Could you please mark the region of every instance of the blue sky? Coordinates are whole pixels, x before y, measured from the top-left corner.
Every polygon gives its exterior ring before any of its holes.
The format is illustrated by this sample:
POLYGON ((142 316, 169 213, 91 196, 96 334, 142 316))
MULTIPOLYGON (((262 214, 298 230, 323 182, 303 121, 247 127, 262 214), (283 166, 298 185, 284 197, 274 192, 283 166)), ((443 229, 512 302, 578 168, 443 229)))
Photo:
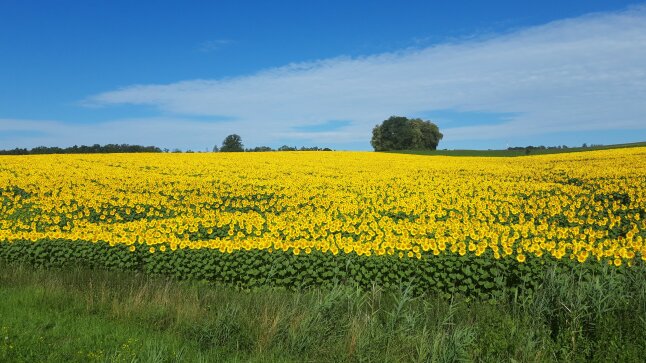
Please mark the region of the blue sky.
POLYGON ((210 149, 230 133, 240 133, 246 146, 315 145, 341 149, 368 150, 372 127, 392 115, 419 117, 435 121, 446 135, 439 148, 500 148, 517 145, 579 145, 585 142, 605 144, 646 140, 646 4, 632 1, 469 1, 441 2, 417 1, 219 1, 215 2, 163 1, 57 1, 3 0, 0 4, 0 148, 106 143, 127 143, 196 150, 210 149))

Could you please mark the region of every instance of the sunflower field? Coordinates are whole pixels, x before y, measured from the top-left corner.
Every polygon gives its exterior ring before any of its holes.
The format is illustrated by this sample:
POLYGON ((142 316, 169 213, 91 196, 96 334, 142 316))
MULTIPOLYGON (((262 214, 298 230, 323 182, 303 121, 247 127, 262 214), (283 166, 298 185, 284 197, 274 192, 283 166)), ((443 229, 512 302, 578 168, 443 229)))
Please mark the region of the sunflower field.
POLYGON ((86 266, 92 268, 139 271, 182 279, 198 279, 245 289, 265 286, 295 288, 341 284, 392 287, 409 286, 417 293, 433 292, 488 297, 512 287, 532 291, 547 268, 583 270, 593 274, 602 271, 644 268, 646 250, 646 147, 510 158, 428 156, 358 152, 304 152, 0 156, 0 261, 26 263, 40 267, 86 266))

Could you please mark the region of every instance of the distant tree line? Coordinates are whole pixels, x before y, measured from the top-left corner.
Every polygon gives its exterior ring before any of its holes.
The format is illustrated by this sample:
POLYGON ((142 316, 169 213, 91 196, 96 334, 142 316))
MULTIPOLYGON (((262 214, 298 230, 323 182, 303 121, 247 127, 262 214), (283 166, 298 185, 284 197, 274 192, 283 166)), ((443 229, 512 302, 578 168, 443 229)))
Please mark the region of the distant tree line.
POLYGON ((284 151, 333 151, 329 148, 320 148, 316 146, 312 147, 307 147, 303 146, 299 148, 295 146, 291 147, 291 146, 284 145, 276 149, 266 146, 262 146, 251 148, 247 148, 243 150, 246 152, 261 152, 284 151))
MULTIPOLYGON (((549 150, 562 149, 566 149, 570 148, 566 145, 550 146, 542 146, 544 145, 537 146, 533 146, 529 145, 531 146, 527 146, 519 147, 521 146, 513 147, 508 147, 507 150, 514 151, 521 151, 526 149, 535 150, 549 150)), ((594 147, 598 147, 605 146, 602 144, 592 144, 588 145, 587 143, 583 143, 581 147, 581 148, 594 147)))
MULTIPOLYGON (((329 148, 321 148, 317 146, 307 147, 303 146, 299 148, 295 146, 284 145, 276 149, 268 146, 260 146, 252 148, 245 148, 242 150, 236 150, 234 151, 253 152, 265 152, 286 151, 333 151, 329 148)), ((225 150, 214 148, 214 152, 220 151, 221 152, 225 152, 228 150, 225 150)))
POLYGON ((244 148, 241 137, 236 134, 231 134, 226 137, 223 141, 221 147, 215 145, 212 150, 214 152, 260 152, 283 151, 333 151, 329 148, 320 148, 317 146, 312 147, 308 147, 302 146, 301 148, 293 147, 286 145, 281 146, 277 149, 274 149, 268 146, 260 146, 252 148, 244 148))
POLYGON ((517 147, 508 147, 507 150, 511 151, 515 151, 534 150, 551 150, 564 149, 568 149, 568 146, 564 145, 554 146, 547 146, 547 147, 542 145, 538 146, 534 146, 530 145, 531 146, 517 147))
MULTIPOLYGON (((528 154, 535 150, 560 150, 570 148, 566 145, 551 146, 547 146, 539 145, 541 146, 536 146, 528 145, 530 146, 518 147, 508 147, 507 150, 512 151, 523 151, 528 154)), ((596 147, 600 147, 604 144, 592 144, 588 145, 587 143, 583 143, 581 148, 596 147)))
POLYGON ((159 148, 154 146, 146 146, 123 144, 107 144, 102 146, 98 144, 95 144, 91 146, 81 145, 82 146, 75 145, 71 147, 64 148, 56 147, 49 147, 41 146, 30 149, 22 148, 17 148, 10 150, 0 150, 0 155, 27 155, 50 154, 69 154, 104 153, 159 153, 163 151, 159 148))
MULTIPOLYGON (((24 148, 18 148, 7 150, 0 150, 0 155, 28 155, 51 154, 80 154, 103 153, 162 153, 160 152, 182 153, 183 151, 176 148, 171 150, 166 148, 162 150, 158 147, 154 146, 146 146, 123 144, 109 144, 103 145, 95 144, 91 146, 81 145, 82 146, 75 145, 67 148, 41 146, 30 149, 24 148)), ((299 148, 293 146, 284 145, 276 149, 266 146, 260 146, 252 148, 244 148, 240 135, 232 134, 225 138, 221 147, 216 146, 211 150, 214 152, 259 152, 282 151, 333 151, 329 148, 321 148, 317 146, 309 147, 303 146, 299 148)), ((193 153, 193 150, 187 150, 186 153, 193 153)))

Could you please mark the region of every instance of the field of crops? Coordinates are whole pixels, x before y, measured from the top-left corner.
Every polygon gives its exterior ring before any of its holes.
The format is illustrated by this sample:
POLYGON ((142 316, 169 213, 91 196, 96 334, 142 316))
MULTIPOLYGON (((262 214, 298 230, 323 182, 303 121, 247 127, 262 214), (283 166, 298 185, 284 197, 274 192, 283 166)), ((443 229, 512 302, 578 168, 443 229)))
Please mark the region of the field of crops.
POLYGON ((63 155, 0 157, 0 259, 48 267, 79 265, 106 269, 136 270, 184 279, 197 279, 246 288, 261 286, 294 287, 338 284, 397 286, 410 283, 417 292, 433 291, 488 296, 508 287, 533 287, 544 266, 597 270, 637 268, 646 261, 646 147, 512 158, 463 158, 351 152, 63 155))

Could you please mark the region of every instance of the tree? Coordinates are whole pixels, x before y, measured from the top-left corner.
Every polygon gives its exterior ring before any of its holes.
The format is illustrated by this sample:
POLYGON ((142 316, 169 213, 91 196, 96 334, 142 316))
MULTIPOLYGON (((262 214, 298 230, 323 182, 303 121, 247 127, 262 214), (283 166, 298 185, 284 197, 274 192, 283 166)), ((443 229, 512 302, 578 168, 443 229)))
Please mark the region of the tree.
POLYGON ((226 137, 223 141, 222 146, 220 149, 221 152, 242 152, 244 151, 244 147, 242 143, 241 138, 239 135, 235 134, 231 134, 226 137))
POLYGON ((274 150, 270 147, 266 146, 260 146, 258 147, 250 148, 245 150, 245 151, 250 152, 269 152, 274 150))
POLYGON ((218 152, 219 150, 219 149, 217 145, 213 145, 215 146, 213 147, 212 152, 218 152))
POLYGON ((438 127, 434 123, 417 118, 411 119, 399 116, 391 116, 380 125, 376 125, 373 131, 373 135, 371 140, 371 144, 376 151, 403 150, 435 150, 443 136, 438 127))
POLYGON ((287 145, 283 145, 276 150, 281 151, 295 151, 298 149, 295 147, 291 147, 287 145))

